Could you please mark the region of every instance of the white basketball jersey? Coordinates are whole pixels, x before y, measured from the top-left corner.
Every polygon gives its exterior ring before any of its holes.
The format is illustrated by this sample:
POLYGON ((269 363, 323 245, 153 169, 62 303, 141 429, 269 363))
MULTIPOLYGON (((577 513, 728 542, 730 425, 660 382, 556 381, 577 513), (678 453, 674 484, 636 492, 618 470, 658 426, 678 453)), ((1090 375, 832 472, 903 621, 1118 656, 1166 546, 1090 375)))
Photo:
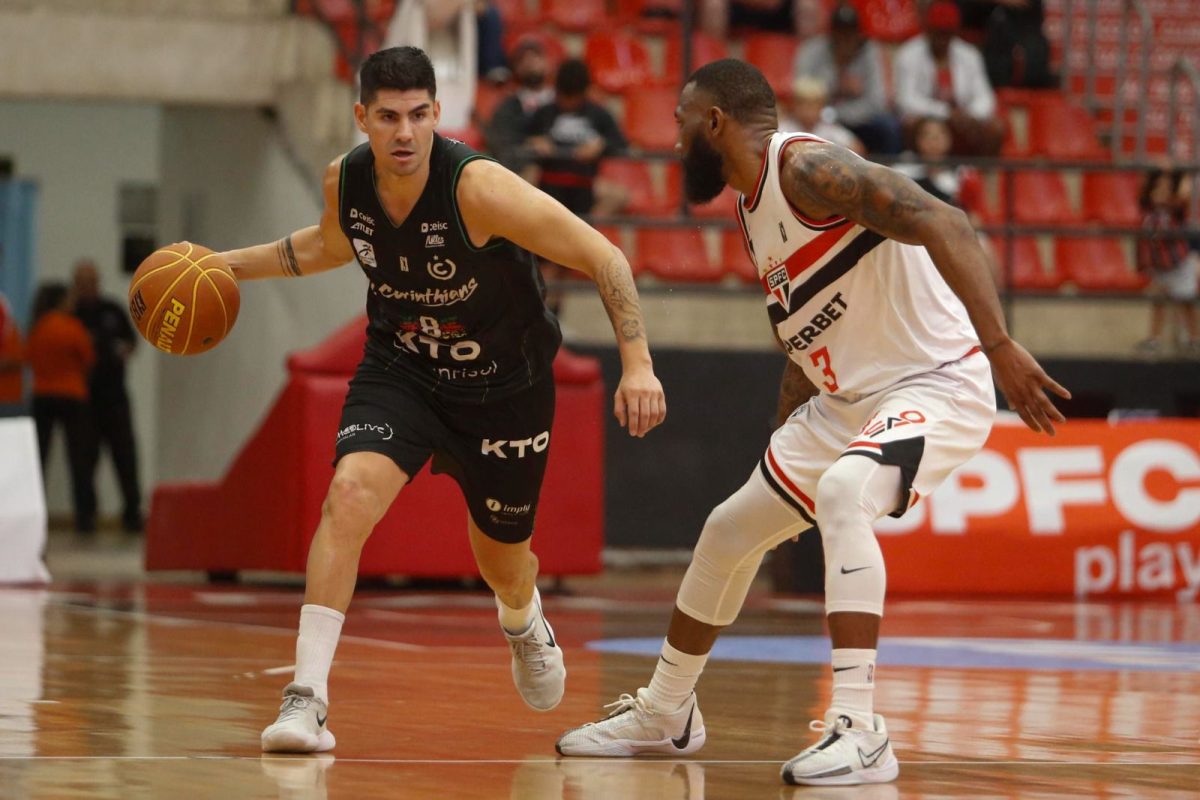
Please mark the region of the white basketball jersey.
POLYGON ((782 151, 793 142, 826 141, 810 134, 777 132, 769 140, 754 197, 739 197, 738 216, 749 251, 767 295, 768 315, 790 356, 821 391, 837 395, 861 395, 882 389, 904 378, 962 358, 978 346, 977 337, 962 304, 941 277, 924 247, 904 244, 882 236, 841 216, 820 220, 809 219, 789 204, 780 183, 782 151))

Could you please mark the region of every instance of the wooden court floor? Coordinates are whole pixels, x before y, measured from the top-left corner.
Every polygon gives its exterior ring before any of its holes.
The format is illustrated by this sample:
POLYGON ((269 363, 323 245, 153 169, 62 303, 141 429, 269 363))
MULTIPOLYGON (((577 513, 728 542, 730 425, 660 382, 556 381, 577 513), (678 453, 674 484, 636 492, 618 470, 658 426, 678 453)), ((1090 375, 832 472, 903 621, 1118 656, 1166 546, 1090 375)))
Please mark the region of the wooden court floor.
POLYGON ((332 754, 265 758, 258 750, 259 730, 274 718, 280 690, 289 679, 300 593, 293 588, 134 584, 60 584, 46 590, 0 588, 0 799, 256 798, 322 800, 337 798, 500 798, 504 800, 665 800, 970 798, 1200 798, 1200 608, 1195 603, 1089 604, 1054 601, 894 601, 889 607, 879 671, 878 709, 886 715, 902 770, 897 784, 839 789, 787 787, 779 783, 778 766, 812 740, 806 724, 822 712, 830 686, 823 653, 821 607, 810 599, 755 597, 706 670, 699 694, 709 736, 705 749, 690 759, 626 761, 557 759, 552 746, 560 731, 598 716, 602 705, 647 682, 672 598, 664 589, 600 588, 546 598, 545 606, 568 658, 568 694, 558 709, 542 715, 525 709, 515 693, 490 597, 475 593, 365 592, 356 597, 333 670, 330 726, 339 742, 332 754))

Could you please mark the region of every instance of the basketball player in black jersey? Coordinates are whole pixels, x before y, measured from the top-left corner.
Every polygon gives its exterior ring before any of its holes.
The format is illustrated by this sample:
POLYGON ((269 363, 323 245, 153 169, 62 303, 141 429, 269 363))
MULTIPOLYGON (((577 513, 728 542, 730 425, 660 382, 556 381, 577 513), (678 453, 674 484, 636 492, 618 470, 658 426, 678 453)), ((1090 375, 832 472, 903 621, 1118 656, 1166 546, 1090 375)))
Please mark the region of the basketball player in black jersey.
POLYGON ((301 612, 294 681, 285 688, 279 718, 261 734, 263 751, 309 752, 331 749, 336 741, 327 728, 329 670, 355 583, 361 547, 396 496, 428 459, 459 482, 467 501, 469 537, 481 574, 496 594, 500 623, 513 651, 513 679, 526 703, 538 711, 554 708, 563 696, 565 676, 562 653, 543 614, 535 584, 538 562, 529 545, 547 456, 555 401, 551 364, 561 338, 557 322, 542 303, 544 290, 532 253, 583 272, 595 281, 616 333, 623 371, 613 407, 620 424, 639 438, 663 421, 666 411, 662 387, 654 374, 636 289, 625 256, 605 238, 552 199, 491 159, 434 132, 440 114, 433 65, 420 49, 398 46, 372 54, 361 68, 356 121, 369 140, 328 166, 324 180, 325 208, 320 222, 275 242, 223 254, 239 280, 314 274, 356 260, 368 279, 368 343, 346 399, 336 443, 336 468, 309 553, 305 602, 301 612))

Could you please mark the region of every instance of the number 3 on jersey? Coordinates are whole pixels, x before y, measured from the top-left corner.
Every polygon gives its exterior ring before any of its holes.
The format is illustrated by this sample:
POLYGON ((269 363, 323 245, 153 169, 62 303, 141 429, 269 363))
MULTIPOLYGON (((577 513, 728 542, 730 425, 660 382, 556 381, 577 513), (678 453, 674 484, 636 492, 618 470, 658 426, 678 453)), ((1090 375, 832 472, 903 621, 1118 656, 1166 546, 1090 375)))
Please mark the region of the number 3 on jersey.
POLYGON ((822 347, 810 353, 811 360, 815 367, 821 368, 822 375, 828 376, 829 380, 823 383, 824 388, 831 393, 838 390, 837 378, 831 366, 830 358, 827 347, 822 347))

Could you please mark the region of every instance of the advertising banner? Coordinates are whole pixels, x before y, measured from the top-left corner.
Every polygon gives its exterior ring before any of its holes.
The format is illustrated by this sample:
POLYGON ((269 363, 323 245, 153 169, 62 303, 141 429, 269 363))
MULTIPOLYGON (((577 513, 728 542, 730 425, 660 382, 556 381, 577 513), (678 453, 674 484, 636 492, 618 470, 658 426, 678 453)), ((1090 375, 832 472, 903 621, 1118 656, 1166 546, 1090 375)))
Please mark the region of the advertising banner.
POLYGON ((998 421, 984 449, 900 519, 886 518, 875 525, 887 563, 889 593, 1041 594, 1119 597, 1156 595, 1194 601, 1200 588, 1200 419, 1110 422, 1071 420, 1052 438, 1031 432, 1022 425, 998 421))

